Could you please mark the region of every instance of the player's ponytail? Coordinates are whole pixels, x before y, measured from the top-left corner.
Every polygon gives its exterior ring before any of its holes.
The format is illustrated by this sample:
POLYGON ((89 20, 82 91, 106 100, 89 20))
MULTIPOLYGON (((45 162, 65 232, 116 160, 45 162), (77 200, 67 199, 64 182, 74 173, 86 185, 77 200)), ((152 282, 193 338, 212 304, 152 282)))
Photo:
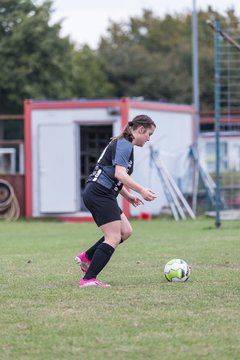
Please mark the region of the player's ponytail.
POLYGON ((123 130, 123 132, 118 136, 112 138, 111 140, 122 138, 125 138, 131 141, 134 139, 133 133, 132 131, 136 130, 138 127, 143 126, 145 129, 150 128, 153 126, 156 127, 156 125, 152 119, 149 116, 145 115, 141 114, 143 115, 137 115, 137 116, 133 118, 133 120, 128 122, 128 123, 123 130))

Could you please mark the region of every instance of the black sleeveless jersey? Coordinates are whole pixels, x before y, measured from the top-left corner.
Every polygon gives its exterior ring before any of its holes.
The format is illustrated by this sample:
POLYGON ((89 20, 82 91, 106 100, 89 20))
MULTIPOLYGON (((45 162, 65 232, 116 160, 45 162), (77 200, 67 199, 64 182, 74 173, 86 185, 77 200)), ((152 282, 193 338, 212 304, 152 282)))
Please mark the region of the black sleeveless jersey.
POLYGON ((133 164, 134 160, 133 155, 133 144, 128 140, 124 138, 115 139, 109 143, 100 156, 94 169, 94 170, 86 182, 96 182, 108 189, 112 189, 117 196, 123 185, 115 176, 115 165, 117 165, 125 167, 128 174, 131 175, 133 171, 133 164))

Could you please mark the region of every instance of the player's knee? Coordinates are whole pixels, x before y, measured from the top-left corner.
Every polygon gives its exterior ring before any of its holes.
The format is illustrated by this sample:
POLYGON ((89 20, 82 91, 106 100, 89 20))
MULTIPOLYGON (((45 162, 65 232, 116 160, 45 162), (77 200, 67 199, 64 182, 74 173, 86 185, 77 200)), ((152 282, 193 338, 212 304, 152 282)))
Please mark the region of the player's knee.
POLYGON ((115 234, 105 235, 105 242, 112 246, 115 249, 119 244, 121 240, 121 235, 116 233, 115 234))
POLYGON ((127 227, 129 228, 124 229, 124 231, 122 231, 121 237, 123 241, 127 240, 132 234, 133 231, 131 226, 127 227))

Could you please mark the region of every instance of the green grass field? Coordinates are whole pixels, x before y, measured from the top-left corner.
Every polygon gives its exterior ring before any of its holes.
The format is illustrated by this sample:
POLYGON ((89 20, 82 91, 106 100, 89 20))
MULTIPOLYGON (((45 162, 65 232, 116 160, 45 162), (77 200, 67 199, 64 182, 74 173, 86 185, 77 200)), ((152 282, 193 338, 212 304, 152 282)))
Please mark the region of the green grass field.
POLYGON ((112 283, 112 288, 89 288, 79 289, 78 284, 80 271, 73 261, 75 254, 91 245, 94 239, 98 239, 101 234, 93 223, 85 223, 75 224, 41 221, 0 222, 1 270, 0 320, 0 358, 4 360, 13 359, 27 359, 58 360, 62 359, 113 360, 179 359, 190 360, 204 359, 215 360, 240 360, 240 283, 239 279, 240 267, 240 222, 224 222, 219 230, 214 228, 214 219, 201 219, 194 221, 178 222, 168 219, 156 219, 149 221, 132 221, 134 235, 114 253, 113 258, 101 274, 100 279, 112 283), (168 283, 163 276, 163 268, 166 262, 176 257, 185 259, 191 267, 191 277, 187 283, 168 283))

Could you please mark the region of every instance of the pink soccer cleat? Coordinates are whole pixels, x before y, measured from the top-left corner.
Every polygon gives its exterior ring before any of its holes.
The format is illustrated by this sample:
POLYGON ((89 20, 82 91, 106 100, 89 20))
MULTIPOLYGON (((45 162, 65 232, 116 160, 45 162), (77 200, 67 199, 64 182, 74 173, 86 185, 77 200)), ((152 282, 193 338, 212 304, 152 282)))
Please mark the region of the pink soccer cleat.
POLYGON ((81 278, 79 283, 79 287, 109 287, 112 285, 103 283, 102 282, 94 278, 86 280, 85 280, 82 278, 81 278))
POLYGON ((84 252, 80 253, 77 257, 76 255, 75 260, 76 264, 80 265, 81 269, 84 273, 86 273, 88 269, 91 262, 91 260, 87 259, 86 254, 86 252, 84 252))

